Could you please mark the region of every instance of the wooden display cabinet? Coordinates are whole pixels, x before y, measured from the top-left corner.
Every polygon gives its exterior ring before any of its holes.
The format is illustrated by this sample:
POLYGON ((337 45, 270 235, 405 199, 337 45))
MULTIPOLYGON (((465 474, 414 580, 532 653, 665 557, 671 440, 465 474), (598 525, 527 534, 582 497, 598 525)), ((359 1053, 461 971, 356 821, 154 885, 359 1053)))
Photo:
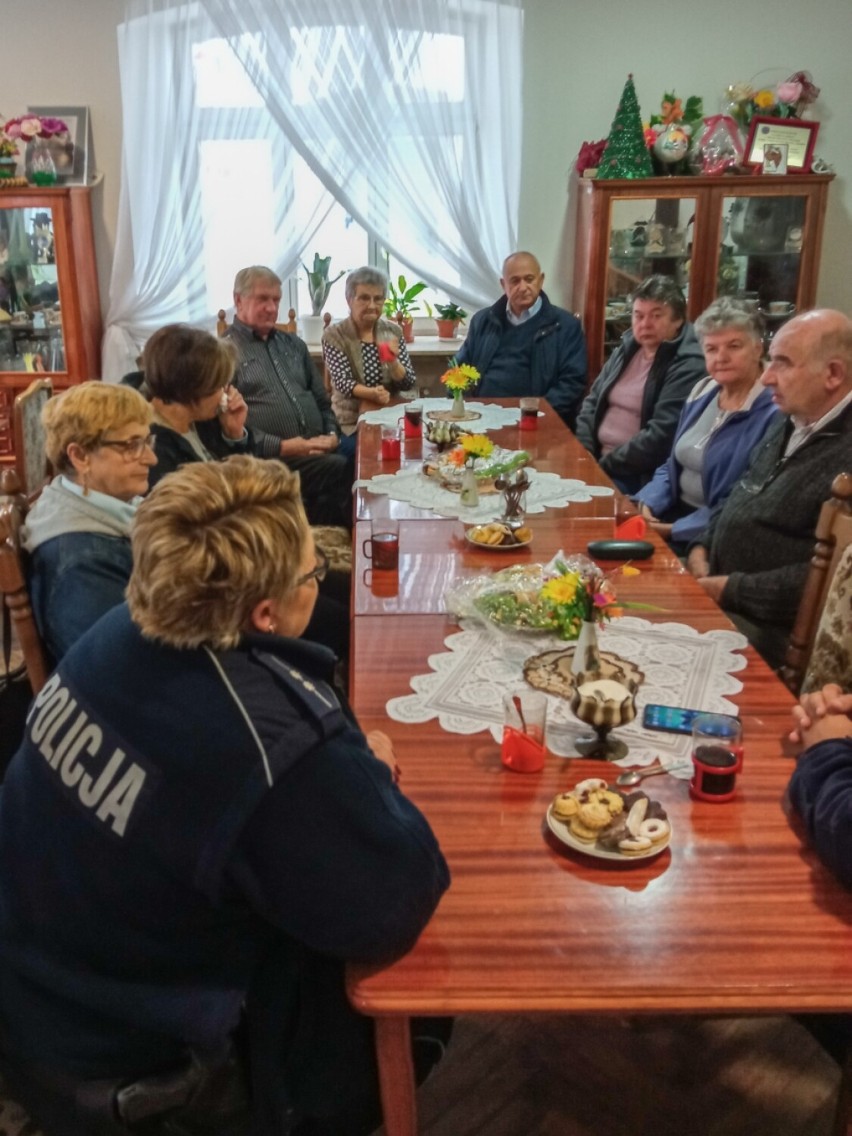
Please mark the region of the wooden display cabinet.
POLYGON ((31 187, 0 190, 0 462, 7 463, 15 458, 11 423, 13 399, 36 377, 50 378, 56 390, 87 379, 100 377, 100 348, 102 328, 90 200, 91 186, 39 188, 31 187))
POLYGON ((572 309, 581 314, 588 350, 590 382, 630 325, 629 293, 640 281, 657 272, 675 277, 687 296, 689 319, 694 319, 719 295, 737 296, 757 305, 766 318, 768 338, 793 313, 814 306, 828 187, 833 175, 790 174, 782 176, 661 177, 637 180, 577 179, 578 207, 572 309))

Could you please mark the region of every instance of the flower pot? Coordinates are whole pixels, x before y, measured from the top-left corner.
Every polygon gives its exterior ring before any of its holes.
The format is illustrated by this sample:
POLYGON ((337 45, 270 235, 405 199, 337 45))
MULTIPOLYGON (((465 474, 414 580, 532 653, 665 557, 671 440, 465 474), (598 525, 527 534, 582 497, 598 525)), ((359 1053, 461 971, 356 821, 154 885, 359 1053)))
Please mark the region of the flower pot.
POLYGON ((415 338, 413 323, 413 317, 408 317, 404 316, 400 313, 396 313, 394 317, 394 321, 399 324, 402 329, 404 341, 407 343, 413 343, 415 338))
POLYGON ((314 345, 319 344, 321 340, 324 324, 322 315, 301 316, 300 322, 302 338, 306 343, 314 345))
POLYGON ((446 339, 453 339, 457 338, 457 330, 459 321, 455 320, 448 320, 436 319, 437 333, 439 338, 446 339))

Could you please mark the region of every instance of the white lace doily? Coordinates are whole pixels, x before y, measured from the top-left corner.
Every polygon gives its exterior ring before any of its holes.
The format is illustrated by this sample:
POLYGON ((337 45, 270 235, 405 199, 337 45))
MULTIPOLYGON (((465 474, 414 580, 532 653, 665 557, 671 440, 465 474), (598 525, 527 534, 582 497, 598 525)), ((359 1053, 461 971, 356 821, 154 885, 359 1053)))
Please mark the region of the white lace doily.
MULTIPOLYGON (((634 662, 646 676, 637 695, 637 719, 614 733, 629 746, 629 754, 618 765, 649 765, 658 755, 665 763, 690 757, 690 736, 641 729, 641 711, 648 702, 726 713, 736 713, 736 708, 726 697, 742 690, 742 683, 733 675, 747 665, 739 651, 747 647, 747 639, 736 631, 716 630, 702 633, 680 623, 653 624, 638 617, 625 616, 599 629, 600 648, 634 662)), ((567 645, 550 635, 502 634, 464 622, 461 630, 444 640, 448 651, 428 657, 431 672, 411 678, 412 694, 390 699, 386 709, 393 721, 415 724, 437 718, 444 731, 470 735, 488 730, 498 744, 502 735, 504 693, 523 687, 522 663, 542 651, 567 645)), ((577 757, 575 738, 590 731, 572 713, 567 700, 548 694, 547 745, 550 752, 563 757, 577 757)), ((692 774, 691 764, 671 774, 688 780, 692 774)))
MULTIPOLYGON (((520 417, 520 407, 505 407, 465 399, 465 407, 480 414, 479 418, 460 422, 465 428, 477 433, 518 424, 520 417)), ((389 406, 361 413, 358 421, 373 425, 391 426, 396 424, 405 409, 401 406, 389 406)), ((424 421, 430 411, 441 410, 445 411, 451 409, 452 399, 431 397, 415 400, 422 403, 424 421)))
MULTIPOLYGON (((501 494, 485 494, 480 496, 478 505, 473 507, 462 505, 459 494, 447 489, 418 469, 402 469, 392 474, 378 474, 370 479, 362 479, 355 482, 355 488, 363 488, 372 493, 385 495, 444 517, 458 518, 472 523, 491 520, 502 508, 501 494)), ((561 478, 558 474, 538 471, 526 466, 530 484, 526 492, 526 514, 542 513, 548 507, 566 507, 572 502, 587 502, 594 496, 611 496, 614 489, 604 486, 588 485, 581 480, 561 478)))

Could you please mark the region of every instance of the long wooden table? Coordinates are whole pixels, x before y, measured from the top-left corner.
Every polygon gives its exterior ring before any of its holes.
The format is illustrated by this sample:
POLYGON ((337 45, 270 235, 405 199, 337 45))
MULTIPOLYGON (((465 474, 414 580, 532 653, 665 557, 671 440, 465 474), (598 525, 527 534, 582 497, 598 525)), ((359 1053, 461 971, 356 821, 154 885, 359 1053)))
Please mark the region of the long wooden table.
MULTIPOLYGON (((351 967, 348 990, 355 1007, 375 1018, 387 1136, 413 1136, 417 1129, 407 1021, 411 1015, 476 1013, 735 1013, 852 1010, 852 899, 798 840, 781 805, 792 762, 782 755, 782 739, 789 728, 792 697, 750 647, 736 702, 743 722, 746 757, 735 800, 725 805, 694 802, 684 781, 655 778, 653 792, 669 812, 674 830, 670 847, 655 859, 615 864, 566 849, 546 830, 545 813, 553 796, 587 775, 606 776, 610 769, 602 762, 549 758, 542 773, 524 776, 503 769, 498 746, 487 733, 465 736, 444 732, 436 720, 410 727, 387 719, 387 699, 409 692, 409 677, 421 673, 455 627, 441 612, 430 578, 439 564, 468 555, 442 531, 452 523, 425 520, 402 540, 426 559, 400 572, 401 590, 395 611, 369 590, 355 594, 359 608, 353 624, 352 702, 364 729, 382 728, 392 736, 403 773, 402 786, 429 818, 450 865, 453 883, 413 951, 389 967, 351 967)), ((631 598, 661 605, 670 613, 648 618, 687 622, 700 631, 731 627, 727 619, 661 547, 630 585, 631 598)), ((578 531, 580 522, 564 520, 564 534, 578 531)), ((538 524, 560 524, 557 510, 538 524)), ((549 531, 535 552, 552 547, 549 531)))
MULTIPOLYGON (((530 455, 532 465, 541 472, 555 472, 566 478, 581 480, 590 485, 611 486, 611 482, 592 457, 578 443, 549 404, 543 403, 544 412, 535 431, 521 431, 516 425, 488 431, 488 436, 498 444, 512 450, 525 449, 530 455)), ((420 468, 424 457, 435 455, 435 448, 423 439, 403 439, 400 461, 383 462, 381 458, 381 430, 379 426, 361 424, 358 431, 358 479, 368 479, 379 473, 394 473, 400 468, 420 468)), ((571 517, 613 517, 613 497, 592 497, 588 502, 573 502, 569 507, 571 517)), ((355 515, 358 520, 370 519, 378 503, 386 507, 382 498, 360 487, 356 492, 355 515)), ((392 501, 390 510, 394 516, 428 520, 432 515, 400 501, 392 501)), ((518 400, 497 399, 488 401, 504 406, 517 406, 518 400)), ((468 424, 474 432, 477 425, 474 421, 468 424)), ((564 514, 564 510, 548 511, 564 514)))

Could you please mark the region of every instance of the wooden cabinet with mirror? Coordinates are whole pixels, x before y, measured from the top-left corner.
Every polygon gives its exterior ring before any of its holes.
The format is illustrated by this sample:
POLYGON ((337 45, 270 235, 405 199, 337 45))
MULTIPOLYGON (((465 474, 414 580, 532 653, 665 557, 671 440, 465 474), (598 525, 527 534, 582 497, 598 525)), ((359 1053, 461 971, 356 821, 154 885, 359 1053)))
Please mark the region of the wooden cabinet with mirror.
POLYGON ((89 186, 45 188, 17 188, 0 191, 0 462, 9 462, 14 458, 11 421, 13 400, 36 377, 48 377, 56 390, 100 375, 100 349, 102 326, 95 257, 89 186))
POLYGON ((793 313, 812 307, 815 301, 824 217, 831 175, 810 174, 778 176, 666 177, 637 180, 577 180, 578 206, 572 310, 580 312, 588 345, 590 382, 630 325, 629 293, 642 280, 656 272, 672 276, 686 293, 690 320, 696 318, 716 296, 731 294, 759 307, 766 319, 768 337, 793 313))

